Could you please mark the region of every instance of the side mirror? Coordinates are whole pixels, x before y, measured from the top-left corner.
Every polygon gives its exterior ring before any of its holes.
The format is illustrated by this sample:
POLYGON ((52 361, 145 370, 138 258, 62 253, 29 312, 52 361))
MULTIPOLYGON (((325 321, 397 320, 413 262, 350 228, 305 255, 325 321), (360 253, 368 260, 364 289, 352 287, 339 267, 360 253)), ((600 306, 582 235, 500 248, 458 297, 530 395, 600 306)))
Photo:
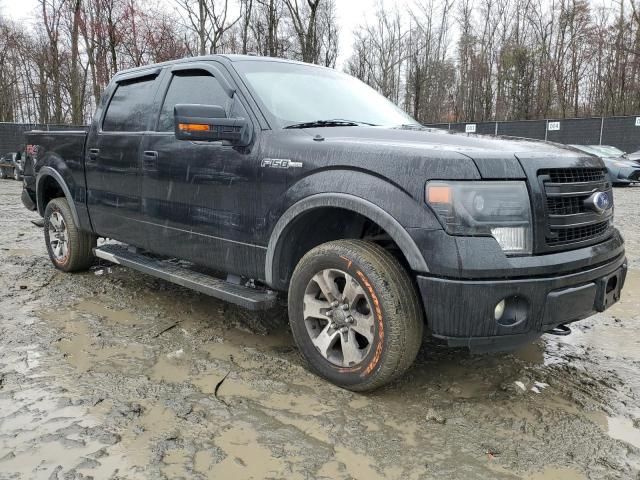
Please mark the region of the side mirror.
POLYGON ((237 146, 245 146, 249 144, 251 139, 250 123, 245 118, 227 118, 225 111, 222 107, 213 105, 175 105, 174 109, 175 131, 176 138, 180 140, 197 141, 225 141, 237 146))

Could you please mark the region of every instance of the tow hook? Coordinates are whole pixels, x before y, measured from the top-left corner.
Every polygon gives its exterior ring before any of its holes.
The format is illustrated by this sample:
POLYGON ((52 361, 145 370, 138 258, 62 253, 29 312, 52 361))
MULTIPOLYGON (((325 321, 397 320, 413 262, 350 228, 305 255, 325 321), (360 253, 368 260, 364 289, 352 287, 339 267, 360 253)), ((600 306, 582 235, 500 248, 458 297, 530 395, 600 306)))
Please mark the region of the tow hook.
POLYGON ((564 325, 559 325, 556 327, 552 329, 545 332, 545 333, 554 335, 559 336, 566 336, 571 334, 572 332, 570 328, 566 325, 562 324, 564 325))

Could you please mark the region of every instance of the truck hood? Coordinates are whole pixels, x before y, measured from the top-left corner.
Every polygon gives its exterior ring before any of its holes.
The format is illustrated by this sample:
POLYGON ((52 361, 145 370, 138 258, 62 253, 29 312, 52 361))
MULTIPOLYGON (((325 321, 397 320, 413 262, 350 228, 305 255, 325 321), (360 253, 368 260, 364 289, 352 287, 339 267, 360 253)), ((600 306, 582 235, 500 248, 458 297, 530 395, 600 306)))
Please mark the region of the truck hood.
POLYGON ((331 127, 306 129, 305 132, 315 137, 322 137, 327 144, 337 147, 374 148, 383 151, 393 150, 397 157, 422 155, 426 157, 433 157, 439 154, 459 154, 473 160, 482 178, 522 178, 526 176, 523 170, 528 170, 526 163, 535 158, 537 166, 542 159, 552 160, 555 165, 569 167, 584 163, 586 158, 595 158, 570 147, 549 142, 513 137, 501 137, 450 132, 445 130, 424 128, 420 129, 406 128, 371 127, 331 127))

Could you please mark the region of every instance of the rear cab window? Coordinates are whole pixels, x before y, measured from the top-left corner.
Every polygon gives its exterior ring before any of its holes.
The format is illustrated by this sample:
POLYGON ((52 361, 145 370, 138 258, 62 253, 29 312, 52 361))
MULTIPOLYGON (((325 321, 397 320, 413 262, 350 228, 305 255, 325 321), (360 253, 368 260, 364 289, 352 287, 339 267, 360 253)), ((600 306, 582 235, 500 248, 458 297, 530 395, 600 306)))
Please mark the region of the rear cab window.
POLYGON ((113 95, 112 96, 103 120, 102 129, 105 132, 141 132, 146 130, 152 113, 153 107, 152 103, 154 91, 153 85, 156 79, 155 75, 133 79, 126 81, 119 82, 113 95))

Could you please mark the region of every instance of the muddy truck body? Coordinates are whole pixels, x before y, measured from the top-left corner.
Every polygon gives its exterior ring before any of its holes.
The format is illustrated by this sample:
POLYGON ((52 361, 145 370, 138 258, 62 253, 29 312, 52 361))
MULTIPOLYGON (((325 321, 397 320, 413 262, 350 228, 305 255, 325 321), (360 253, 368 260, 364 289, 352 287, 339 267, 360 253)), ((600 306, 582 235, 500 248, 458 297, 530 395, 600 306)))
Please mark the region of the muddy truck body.
POLYGON ((340 386, 354 390, 371 390, 399 377, 414 361, 425 331, 448 344, 477 351, 512 349, 547 333, 569 333, 567 324, 602 311, 618 300, 626 275, 625 243, 614 225, 612 183, 600 158, 543 142, 459 134, 425 128, 364 84, 334 70, 289 61, 241 56, 210 56, 159 64, 118 73, 108 86, 88 132, 31 132, 26 135, 32 156, 26 163, 23 204, 44 216, 46 245, 54 265, 65 272, 87 269, 96 255, 265 314, 286 297, 292 336, 312 371, 340 386), (191 262, 197 269, 163 260, 165 256, 191 262), (118 241, 95 246, 98 236, 118 241))

